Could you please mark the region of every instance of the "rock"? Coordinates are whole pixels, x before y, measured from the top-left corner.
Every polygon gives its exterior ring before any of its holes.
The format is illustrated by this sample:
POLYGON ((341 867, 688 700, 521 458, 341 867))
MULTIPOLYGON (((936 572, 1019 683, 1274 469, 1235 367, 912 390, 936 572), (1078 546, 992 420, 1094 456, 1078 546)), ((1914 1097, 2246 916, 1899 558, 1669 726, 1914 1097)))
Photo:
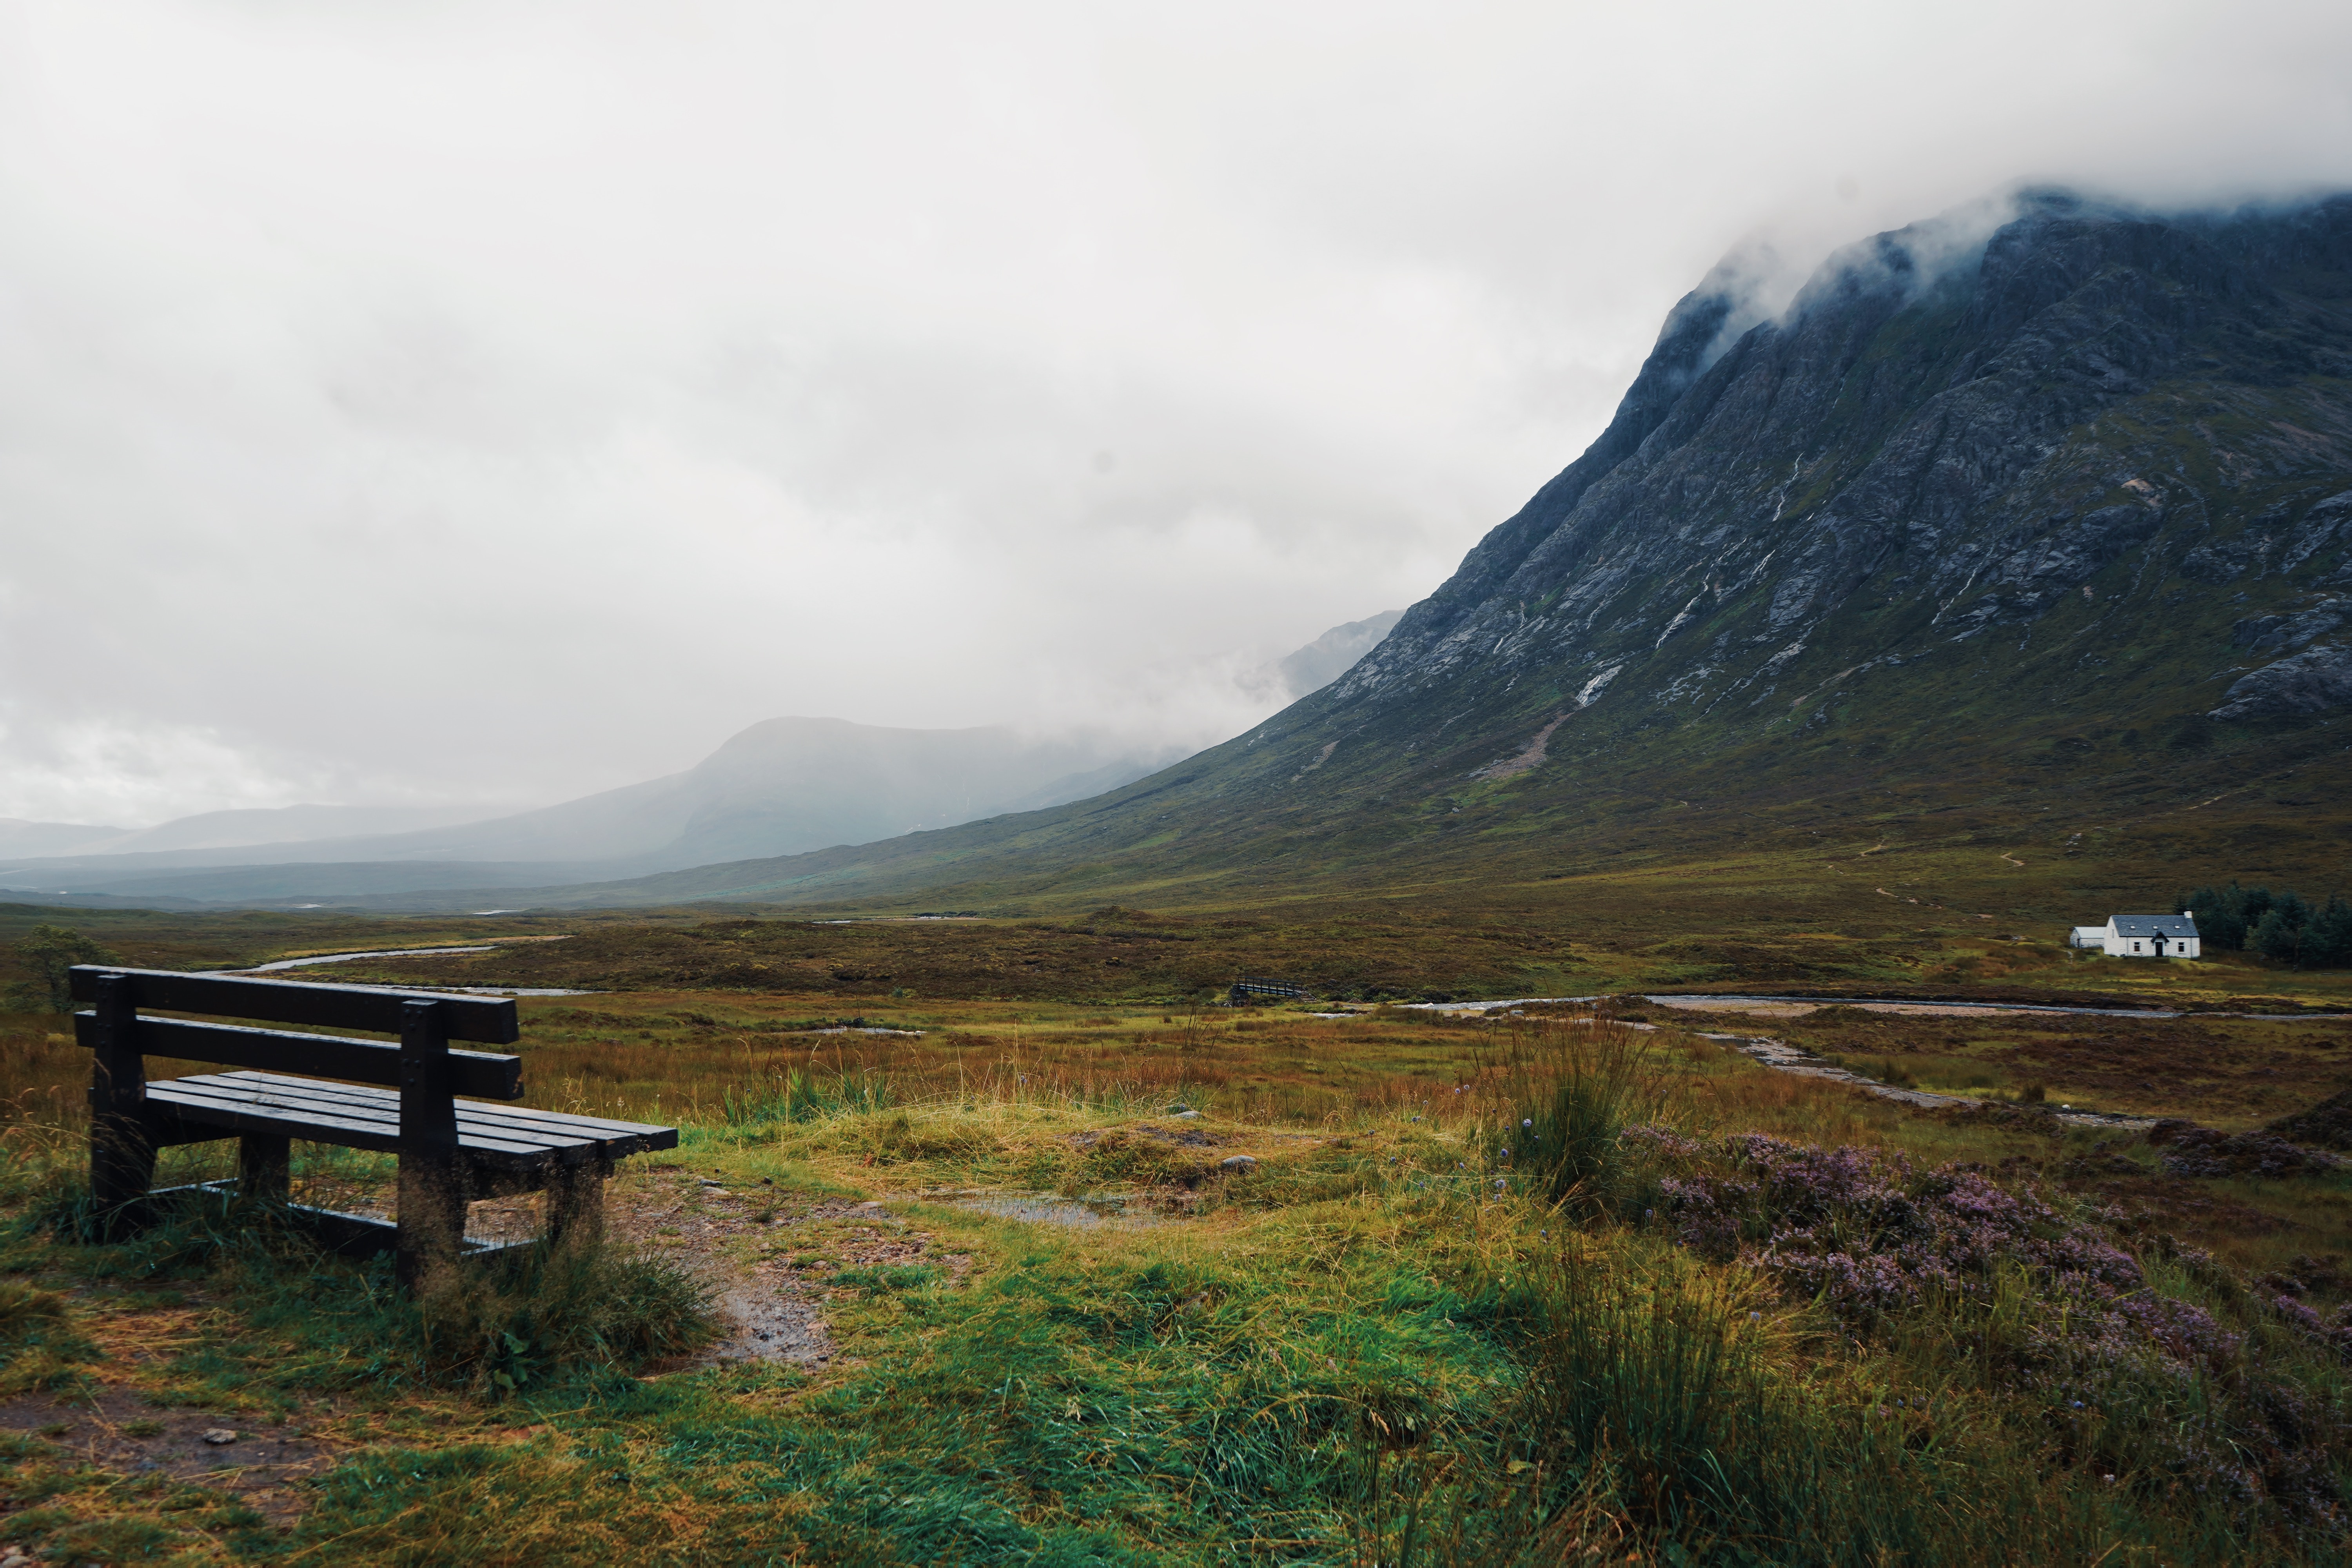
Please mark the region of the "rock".
POLYGON ((1186 1109, 1171 1113, 1177 1119, 1183 1120, 1195 1120, 1201 1118, 1202 1113, 1195 1110, 1186 1109))
POLYGON ((2352 647, 2323 646, 2275 661, 2240 679, 2228 689, 2221 704, 2210 711, 2209 717, 2226 721, 2264 717, 2311 716, 2352 704, 2352 647))
POLYGON ((1230 1174, 1241 1174, 1255 1172, 1258 1162, 1252 1156, 1237 1154, 1225 1158, 1218 1163, 1217 1169, 1230 1174))
POLYGON ((211 1428, 203 1433, 203 1439, 207 1445, 223 1446, 237 1441, 239 1434, 234 1430, 226 1428, 211 1428))
POLYGON ((2294 616, 2267 615, 2242 619, 2232 626, 2231 646, 2263 653, 2280 648, 2295 651, 2343 625, 2343 601, 2331 598, 2294 616))

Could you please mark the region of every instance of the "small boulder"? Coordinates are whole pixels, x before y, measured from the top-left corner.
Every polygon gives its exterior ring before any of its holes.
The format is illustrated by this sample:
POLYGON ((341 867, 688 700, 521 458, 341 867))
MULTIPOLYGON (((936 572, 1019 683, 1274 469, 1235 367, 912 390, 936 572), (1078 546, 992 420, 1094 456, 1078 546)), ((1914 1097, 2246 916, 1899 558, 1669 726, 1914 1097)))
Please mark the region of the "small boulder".
POLYGON ((1219 1161, 1217 1169, 1229 1174, 1247 1173, 1255 1171, 1257 1162, 1254 1157, 1244 1154, 1236 1154, 1219 1161))
POLYGON ((213 1428, 205 1430, 202 1435, 203 1439, 207 1445, 223 1446, 232 1443, 237 1439, 239 1434, 234 1430, 226 1428, 213 1428))

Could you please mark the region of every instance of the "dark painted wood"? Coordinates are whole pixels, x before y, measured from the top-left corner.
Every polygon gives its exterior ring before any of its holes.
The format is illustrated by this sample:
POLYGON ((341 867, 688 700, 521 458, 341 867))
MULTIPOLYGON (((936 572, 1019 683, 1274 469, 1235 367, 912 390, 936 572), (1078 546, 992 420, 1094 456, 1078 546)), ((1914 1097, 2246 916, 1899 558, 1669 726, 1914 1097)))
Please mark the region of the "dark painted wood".
MULTIPOLYGON (((230 1074, 163 1080, 148 1086, 148 1118, 159 1143, 183 1142, 251 1130, 389 1152, 398 1149, 397 1098, 385 1091, 346 1088, 341 1095, 306 1095, 301 1080, 268 1079, 260 1075, 230 1074), (207 1121, 222 1130, 207 1134, 200 1130, 207 1121), (373 1104, 358 1101, 359 1095, 374 1096, 373 1104)), ((514 1120, 506 1107, 459 1102, 460 1147, 468 1157, 541 1163, 574 1158, 614 1159, 677 1147, 677 1130, 615 1122, 611 1137, 593 1138, 575 1131, 557 1132, 514 1120)))
MULTIPOLYGON (((258 1029, 247 1026, 142 1017, 136 1021, 136 1044, 142 1054, 268 1070, 300 1072, 393 1087, 400 1082, 400 1047, 392 1043, 338 1037, 258 1029)), ((523 1095, 520 1057, 507 1054, 451 1050, 448 1054, 454 1092, 510 1100, 523 1095)), ((94 1045, 99 1030, 95 1013, 75 1014, 77 1039, 85 1046, 94 1045)))
POLYGON ((441 1007, 446 1038, 489 1044, 511 1043, 520 1038, 519 1017, 513 999, 450 995, 388 988, 333 985, 77 964, 69 973, 75 1000, 94 1003, 100 976, 111 973, 133 977, 136 1005, 150 1009, 397 1034, 403 1029, 404 1009, 413 1001, 430 1001, 441 1007))
MULTIPOLYGON (((150 1086, 151 1101, 168 1096, 174 1101, 242 1107, 295 1118, 310 1116, 324 1121, 397 1137, 398 1097, 382 1089, 243 1071, 159 1081, 150 1086)), ((555 1126, 525 1108, 458 1100, 455 1107, 462 1143, 470 1149, 478 1139, 495 1140, 502 1146, 551 1151, 580 1150, 583 1157, 619 1158, 631 1153, 677 1147, 677 1129, 567 1115, 555 1126)))
POLYGON ((156 1147, 236 1135, 241 1141, 238 1189, 247 1197, 284 1204, 337 1250, 359 1256, 391 1250, 404 1284, 426 1288, 458 1259, 498 1250, 465 1241, 466 1203, 474 1196, 550 1188, 545 1240, 578 1245, 603 1237, 603 1183, 618 1157, 677 1145, 677 1130, 457 1099, 462 1091, 512 1099, 521 1093, 518 1057, 450 1049, 451 1038, 509 1042, 519 1037, 512 1001, 79 966, 73 971, 74 994, 97 1005, 76 1018, 77 1037, 93 1049, 92 1188, 127 1225, 155 1212, 151 1187, 156 1147), (396 1224, 289 1203, 290 1141, 296 1138, 395 1152, 399 1167, 396 1224), (397 1044, 139 1016, 140 1006, 399 1033, 397 1044), (144 1054, 244 1065, 241 1070, 146 1083, 144 1054))
POLYGON ((398 1220, 400 1230, 397 1271, 402 1281, 414 1287, 455 1258, 463 1240, 466 1199, 457 1167, 460 1142, 449 1067, 446 1021, 438 1000, 412 999, 403 1004, 399 1095, 398 1220))
POLYGON ((290 1136, 279 1134, 247 1133, 240 1140, 238 1187, 240 1194, 247 1199, 283 1204, 290 1198, 290 1136))
POLYGON ((93 1070, 90 1092, 92 1193, 103 1224, 111 1231, 117 1211, 145 1194, 152 1184, 156 1147, 147 1136, 144 1115, 146 1093, 143 1059, 136 1046, 136 997, 131 981, 110 976, 94 989, 96 1037, 93 1042, 93 1070))
MULTIPOLYGON (((196 1141, 180 1134, 208 1124, 215 1138, 256 1131, 389 1152, 397 1152, 400 1143, 395 1100, 384 1091, 386 1102, 379 1113, 343 1113, 300 1098, 256 1089, 215 1078, 166 1080, 150 1086, 148 1119, 167 1142, 196 1141)), ((539 1163, 551 1150, 544 1142, 509 1141, 478 1134, 460 1142, 469 1155, 507 1156, 539 1163)))

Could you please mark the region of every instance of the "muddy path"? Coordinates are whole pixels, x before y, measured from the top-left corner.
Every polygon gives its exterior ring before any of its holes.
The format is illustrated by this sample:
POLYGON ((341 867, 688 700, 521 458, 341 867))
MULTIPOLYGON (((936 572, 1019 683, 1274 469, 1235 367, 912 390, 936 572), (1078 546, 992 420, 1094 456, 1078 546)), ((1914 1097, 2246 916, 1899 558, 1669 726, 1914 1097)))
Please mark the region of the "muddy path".
MULTIPOLYGON (((607 1235, 613 1242, 663 1257, 690 1270, 709 1287, 722 1326, 719 1339, 697 1353, 647 1367, 644 1375, 658 1376, 742 1363, 782 1363, 814 1369, 827 1365, 837 1353, 827 1320, 830 1304, 864 1288, 859 1272, 899 1268, 936 1268, 951 1282, 962 1280, 972 1266, 969 1255, 939 1247, 935 1237, 877 1201, 780 1191, 772 1184, 666 1164, 613 1184, 606 1199, 607 1235)), ((471 1205, 467 1224, 468 1237, 514 1241, 536 1233, 539 1198, 535 1195, 471 1205)))

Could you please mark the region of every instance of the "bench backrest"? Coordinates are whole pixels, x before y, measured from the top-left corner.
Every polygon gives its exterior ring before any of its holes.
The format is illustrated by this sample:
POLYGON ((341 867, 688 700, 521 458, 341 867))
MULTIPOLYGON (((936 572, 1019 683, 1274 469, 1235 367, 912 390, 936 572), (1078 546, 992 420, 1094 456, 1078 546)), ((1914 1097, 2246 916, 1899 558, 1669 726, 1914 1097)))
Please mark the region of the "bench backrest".
POLYGON ((100 1005, 74 1016, 78 1042, 108 1052, 159 1056, 407 1089, 417 1088, 419 1057, 429 1057, 434 1087, 441 1092, 511 1100, 523 1094, 517 1055, 446 1049, 449 1039, 506 1044, 520 1037, 513 999, 452 995, 367 986, 334 985, 78 964, 69 972, 73 999, 100 1005), (139 1008, 400 1034, 402 1044, 140 1016, 139 1008))

